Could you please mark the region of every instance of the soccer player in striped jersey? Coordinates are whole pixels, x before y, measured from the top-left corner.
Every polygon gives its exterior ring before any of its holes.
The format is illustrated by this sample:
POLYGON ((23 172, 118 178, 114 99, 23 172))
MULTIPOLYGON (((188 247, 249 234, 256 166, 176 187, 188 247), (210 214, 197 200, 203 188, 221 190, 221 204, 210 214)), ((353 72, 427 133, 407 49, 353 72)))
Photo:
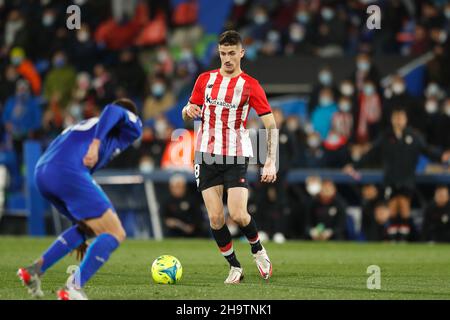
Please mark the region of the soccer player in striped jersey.
POLYGON ((109 258, 111 254, 125 239, 125 232, 111 202, 101 188, 92 177, 93 173, 107 164, 112 158, 131 145, 142 134, 142 123, 138 117, 135 104, 130 99, 119 99, 106 106, 99 117, 91 118, 68 128, 55 139, 40 158, 36 166, 35 175, 36 184, 43 197, 47 199, 58 211, 73 222, 73 226, 62 233, 40 258, 31 265, 18 270, 17 274, 32 296, 37 297, 44 296, 41 287, 41 276, 57 262, 73 250, 81 250, 82 261, 78 270, 69 277, 64 288, 56 292, 59 300, 87 300, 86 294, 82 291, 85 284, 109 258), (91 237, 95 237, 84 255, 85 241, 91 237))
POLYGON ((265 126, 267 135, 267 155, 261 177, 262 182, 273 183, 276 179, 276 153, 278 138, 276 124, 264 91, 257 80, 248 75, 241 70, 241 61, 245 53, 240 35, 235 31, 225 31, 219 38, 218 49, 221 61, 221 68, 203 73, 198 77, 188 103, 182 110, 183 120, 193 120, 197 117, 201 118, 201 127, 197 133, 195 145, 195 175, 198 189, 202 194, 207 210, 213 235, 221 252, 230 265, 229 275, 224 282, 230 284, 239 283, 243 277, 243 269, 235 254, 229 229, 225 223, 223 203, 223 193, 227 191, 227 204, 230 216, 239 226, 251 245, 251 250, 261 277, 267 280, 272 274, 272 265, 265 249, 259 241, 256 223, 247 211, 248 189, 246 175, 249 158, 253 156, 252 146, 246 124, 249 109, 254 108, 265 126))

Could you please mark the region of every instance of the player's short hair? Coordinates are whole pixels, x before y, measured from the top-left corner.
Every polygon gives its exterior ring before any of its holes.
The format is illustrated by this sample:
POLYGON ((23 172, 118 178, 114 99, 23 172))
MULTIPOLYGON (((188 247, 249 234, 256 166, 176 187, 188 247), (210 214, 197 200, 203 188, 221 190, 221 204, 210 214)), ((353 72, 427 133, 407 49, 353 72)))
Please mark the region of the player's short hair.
POLYGON ((219 36, 219 45, 231 46, 240 44, 241 46, 242 44, 242 39, 240 35, 237 31, 233 30, 229 30, 224 32, 219 36))
POLYGON ((130 111, 135 114, 137 114, 138 113, 137 108, 134 102, 131 100, 127 98, 121 98, 114 101, 113 100, 113 104, 117 105, 126 109, 130 111))

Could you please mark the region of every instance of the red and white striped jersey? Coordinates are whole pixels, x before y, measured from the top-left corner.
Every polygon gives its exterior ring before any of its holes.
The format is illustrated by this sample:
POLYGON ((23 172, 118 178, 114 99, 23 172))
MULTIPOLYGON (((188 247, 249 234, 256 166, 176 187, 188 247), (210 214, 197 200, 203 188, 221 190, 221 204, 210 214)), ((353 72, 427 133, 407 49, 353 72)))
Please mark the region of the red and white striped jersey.
POLYGON ((201 74, 197 79, 190 99, 190 103, 198 105, 202 107, 201 126, 197 133, 195 151, 209 153, 219 155, 253 157, 252 146, 248 130, 245 128, 250 107, 255 109, 256 113, 260 116, 271 113, 271 109, 264 91, 257 80, 248 75, 243 72, 234 78, 222 76, 218 69, 201 74))

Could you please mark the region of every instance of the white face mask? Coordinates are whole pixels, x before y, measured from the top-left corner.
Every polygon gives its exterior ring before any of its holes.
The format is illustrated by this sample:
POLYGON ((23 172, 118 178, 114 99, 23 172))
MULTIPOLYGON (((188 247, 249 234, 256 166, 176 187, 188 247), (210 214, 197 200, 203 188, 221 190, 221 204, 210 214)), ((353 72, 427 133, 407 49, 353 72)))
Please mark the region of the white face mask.
POLYGON ((343 112, 349 112, 351 110, 351 106, 350 103, 346 102, 341 102, 339 105, 340 110, 343 112))
POLYGON ((306 185, 306 189, 308 193, 312 196, 316 196, 321 190, 321 183, 318 183, 314 182, 306 185))
POLYGON ((260 25, 264 24, 267 20, 267 16, 264 14, 259 14, 254 17, 254 22, 259 25, 260 25))
POLYGON ((286 124, 287 129, 292 132, 296 131, 299 127, 299 125, 297 121, 287 121, 286 124))
POLYGON ((154 169, 154 165, 153 164, 151 161, 142 161, 139 166, 139 170, 144 173, 148 173, 152 171, 154 169))
POLYGON ((309 138, 307 141, 309 147, 314 148, 316 148, 320 146, 320 139, 316 137, 312 137, 314 138, 309 138))
POLYGON ((440 90, 439 91, 439 87, 436 83, 432 83, 428 85, 426 89, 426 95, 429 96, 434 96, 438 95, 440 90))
POLYGON ((88 32, 84 31, 79 31, 77 34, 77 38, 79 42, 85 42, 89 40, 89 38, 90 34, 88 32))
POLYGON ((427 113, 432 114, 436 113, 438 110, 438 105, 436 101, 430 100, 425 103, 425 109, 427 113))
POLYGON ((403 83, 394 83, 392 87, 393 92, 398 95, 399 94, 403 93, 405 91, 405 87, 403 83))
POLYGON ((369 95, 369 96, 373 94, 374 94, 375 90, 373 86, 369 85, 365 86, 364 87, 364 91, 365 95, 369 95))
POLYGON ((346 96, 350 96, 353 95, 354 91, 354 87, 352 85, 348 84, 345 84, 341 86, 341 93, 346 96))

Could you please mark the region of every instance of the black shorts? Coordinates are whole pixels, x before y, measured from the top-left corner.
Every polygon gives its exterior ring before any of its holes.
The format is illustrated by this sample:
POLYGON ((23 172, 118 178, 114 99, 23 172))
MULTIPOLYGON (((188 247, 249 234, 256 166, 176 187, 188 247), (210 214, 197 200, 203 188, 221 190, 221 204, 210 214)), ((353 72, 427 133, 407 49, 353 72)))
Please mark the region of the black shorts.
POLYGON ((406 197, 410 199, 412 198, 414 194, 414 190, 412 187, 408 186, 401 186, 387 185, 384 190, 385 192, 384 197, 385 195, 385 200, 389 200, 397 196, 402 196, 406 197))
POLYGON ((202 191, 217 185, 223 185, 225 189, 236 187, 241 187, 248 188, 247 178, 246 175, 249 161, 249 157, 239 157, 216 155, 197 152, 195 156, 194 171, 198 191, 202 191))

